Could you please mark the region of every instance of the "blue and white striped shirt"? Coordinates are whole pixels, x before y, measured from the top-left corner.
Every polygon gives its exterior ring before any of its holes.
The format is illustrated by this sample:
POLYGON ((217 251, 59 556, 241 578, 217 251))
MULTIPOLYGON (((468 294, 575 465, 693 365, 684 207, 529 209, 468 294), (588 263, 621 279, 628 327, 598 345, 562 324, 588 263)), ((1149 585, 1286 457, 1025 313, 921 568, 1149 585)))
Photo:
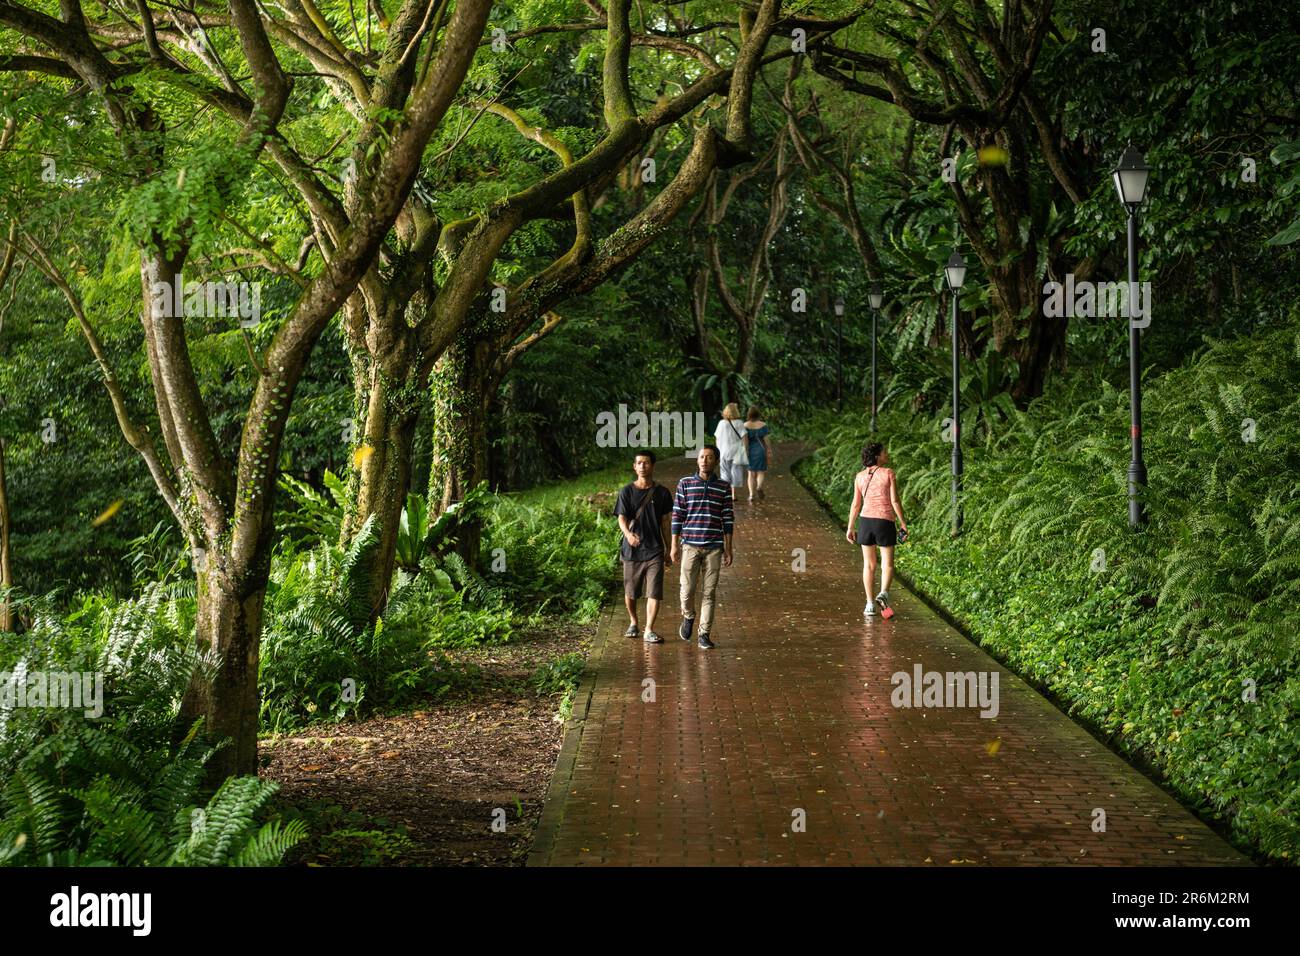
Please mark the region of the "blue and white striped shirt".
POLYGON ((683 477, 677 484, 671 522, 671 534, 681 535, 683 543, 710 551, 724 546, 724 535, 732 535, 734 519, 731 484, 722 478, 702 479, 696 474, 683 477))

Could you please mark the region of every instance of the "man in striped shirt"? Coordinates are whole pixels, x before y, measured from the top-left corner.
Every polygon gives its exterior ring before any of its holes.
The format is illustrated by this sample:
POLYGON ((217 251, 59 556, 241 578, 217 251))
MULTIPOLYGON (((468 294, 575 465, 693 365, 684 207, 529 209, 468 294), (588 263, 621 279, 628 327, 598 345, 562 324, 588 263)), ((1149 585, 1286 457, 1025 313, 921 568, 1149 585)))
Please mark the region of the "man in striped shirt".
POLYGON ((715 475, 720 456, 717 446, 707 444, 698 454, 698 474, 682 478, 677 485, 671 521, 671 560, 679 566, 681 605, 683 620, 678 633, 682 640, 690 641, 695 618, 694 605, 698 576, 703 575, 698 645, 702 650, 715 647, 709 636, 714 616, 716 590, 721 568, 732 564, 732 537, 734 520, 731 484, 715 475))

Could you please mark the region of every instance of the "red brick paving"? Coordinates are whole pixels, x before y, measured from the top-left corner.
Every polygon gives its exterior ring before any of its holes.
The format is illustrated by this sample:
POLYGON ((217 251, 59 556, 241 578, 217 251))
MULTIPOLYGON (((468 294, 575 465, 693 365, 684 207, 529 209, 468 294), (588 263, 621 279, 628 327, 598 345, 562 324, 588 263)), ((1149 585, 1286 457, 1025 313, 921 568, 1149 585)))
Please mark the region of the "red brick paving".
MULTIPOLYGON (((757 864, 994 865, 1244 865, 1249 862, 1164 792, 942 621, 897 582, 891 590, 896 617, 864 621, 859 552, 787 470, 796 447, 780 446, 764 502, 737 504, 734 565, 722 571, 714 651, 678 640, 677 570, 665 576, 665 607, 656 626, 666 641, 655 647, 621 637, 627 621, 620 603, 604 615, 555 771, 529 865, 753 865, 757 864), (890 675, 918 664, 928 671, 996 671, 999 676, 999 716, 982 719, 977 708, 894 708, 890 675), (793 548, 806 549, 806 572, 792 572, 793 548), (1105 833, 1091 830, 1095 807, 1106 811, 1105 833), (654 702, 642 701, 647 677, 654 681, 654 702), (804 832, 794 832, 796 809, 806 817, 804 832)), ((662 461, 657 478, 670 485, 694 466, 690 460, 662 461)))

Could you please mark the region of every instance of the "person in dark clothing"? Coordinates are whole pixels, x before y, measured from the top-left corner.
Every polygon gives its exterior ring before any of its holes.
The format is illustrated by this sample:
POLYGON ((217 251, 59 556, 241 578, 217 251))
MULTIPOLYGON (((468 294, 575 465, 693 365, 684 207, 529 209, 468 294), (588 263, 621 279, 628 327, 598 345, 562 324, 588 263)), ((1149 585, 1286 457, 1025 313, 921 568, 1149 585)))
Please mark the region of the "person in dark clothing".
POLYGON ((634 457, 634 471, 637 478, 622 488, 618 495, 614 511, 623 534, 620 552, 624 567, 625 604, 631 621, 624 636, 635 639, 639 632, 637 601, 644 594, 646 598, 646 623, 643 639, 646 643, 662 643, 662 639, 653 628, 663 594, 663 577, 665 568, 672 566, 665 545, 669 538, 669 529, 674 501, 672 492, 654 481, 655 453, 648 451, 638 451, 634 457))

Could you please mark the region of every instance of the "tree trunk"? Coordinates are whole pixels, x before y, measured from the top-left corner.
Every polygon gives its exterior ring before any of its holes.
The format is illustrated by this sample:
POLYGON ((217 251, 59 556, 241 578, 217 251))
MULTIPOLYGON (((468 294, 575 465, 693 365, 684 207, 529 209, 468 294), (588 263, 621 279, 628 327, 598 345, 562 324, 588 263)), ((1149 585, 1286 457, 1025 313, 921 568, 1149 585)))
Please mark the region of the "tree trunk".
POLYGON ((10 536, 11 521, 7 493, 4 452, 5 448, 4 440, 0 437, 0 590, 4 590, 4 594, 0 597, 0 632, 13 631, 12 610, 7 589, 12 587, 13 582, 11 565, 10 536))
MULTIPOLYGON (((434 424, 432 466, 429 485, 430 498, 441 495, 434 512, 441 514, 452 504, 461 500, 487 475, 487 416, 491 396, 498 383, 492 372, 492 351, 488 341, 465 336, 439 359, 433 376, 434 424)), ((457 550, 472 566, 477 562, 481 537, 481 521, 468 521, 459 526, 457 550)))
MULTIPOLYGON (((751 322, 738 324, 738 333, 734 371, 738 375, 747 379, 752 376, 753 368, 758 314, 755 314, 751 322)), ((728 401, 741 402, 740 385, 734 374, 728 381, 728 401)))
POLYGON ((1031 400, 1042 395, 1051 362, 1063 345, 1067 328, 1066 319, 1049 317, 1044 314, 1040 283, 1037 277, 1037 259, 1032 246, 1008 266, 990 270, 995 312, 994 327, 994 345, 997 350, 1014 358, 1019 363, 1019 373, 1010 390, 1014 399, 1022 408, 1031 400), (1011 338, 1014 329, 1028 327, 1025 338, 1011 338), (1030 320, 1026 323, 1016 320, 1027 312, 1030 320))
POLYGON ((368 518, 373 518, 378 538, 366 561, 368 617, 367 624, 373 624, 386 607, 395 565, 399 525, 410 483, 410 470, 415 432, 418 419, 418 401, 404 401, 411 390, 422 392, 418 381, 396 386, 392 379, 379 371, 376 364, 370 388, 363 444, 365 455, 355 470, 358 475, 355 516, 348 544, 368 518))
POLYGON ((208 553, 197 576, 198 587, 196 628, 200 650, 217 649, 222 659, 210 682, 195 675, 182 701, 178 731, 185 734, 198 718, 204 718, 203 731, 213 743, 228 738, 233 742, 213 756, 208 768, 211 780, 218 781, 232 775, 256 775, 259 712, 258 671, 266 576, 263 572, 231 575, 221 569, 229 565, 229 558, 208 553))

